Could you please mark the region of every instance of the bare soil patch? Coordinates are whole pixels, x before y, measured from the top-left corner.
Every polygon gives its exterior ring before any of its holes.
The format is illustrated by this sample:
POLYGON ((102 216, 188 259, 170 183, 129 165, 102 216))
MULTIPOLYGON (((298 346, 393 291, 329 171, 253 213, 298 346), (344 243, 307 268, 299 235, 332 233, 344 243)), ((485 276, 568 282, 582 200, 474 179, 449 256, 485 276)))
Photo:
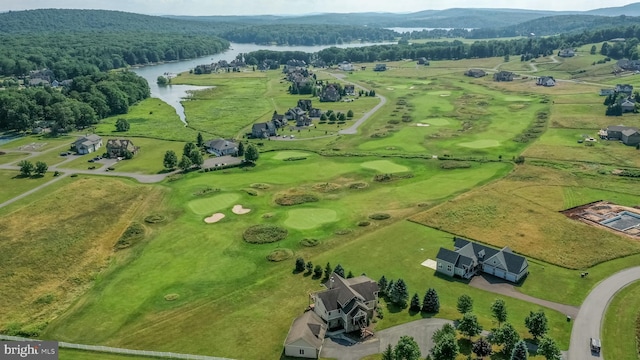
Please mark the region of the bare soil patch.
POLYGON ((283 261, 290 258, 294 255, 293 251, 291 249, 283 248, 279 248, 281 249, 276 249, 271 252, 267 257, 268 260, 274 262, 278 262, 283 261))
POLYGON ((339 190, 342 187, 338 184, 332 183, 320 183, 313 185, 313 189, 316 191, 323 192, 331 192, 339 190))
POLYGON ((225 217, 225 215, 221 213, 216 213, 204 219, 204 222, 208 224, 215 223, 221 220, 225 217))
POLYGON ((640 219, 633 221, 625 226, 611 226, 604 225, 608 222, 614 221, 627 213, 632 215, 636 215, 640 217, 640 209, 618 205, 607 201, 597 201, 580 206, 568 209, 561 213, 574 220, 580 221, 599 228, 618 234, 623 234, 632 238, 640 239, 640 219), (639 224, 634 226, 634 223, 639 224))

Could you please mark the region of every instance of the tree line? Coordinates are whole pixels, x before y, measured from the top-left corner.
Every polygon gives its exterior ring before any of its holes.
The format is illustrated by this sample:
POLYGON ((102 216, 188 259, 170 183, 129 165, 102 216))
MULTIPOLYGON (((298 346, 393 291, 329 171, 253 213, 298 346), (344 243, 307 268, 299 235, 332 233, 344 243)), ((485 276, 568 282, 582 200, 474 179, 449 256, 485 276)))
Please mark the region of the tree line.
POLYGON ((150 89, 145 79, 128 70, 120 72, 100 73, 74 78, 70 86, 66 87, 61 91, 50 87, 31 87, 23 89, 10 88, 0 92, 0 129, 5 130, 25 131, 35 126, 51 127, 54 133, 69 131, 75 128, 83 128, 95 124, 101 119, 108 116, 127 113, 130 106, 150 96, 150 89))

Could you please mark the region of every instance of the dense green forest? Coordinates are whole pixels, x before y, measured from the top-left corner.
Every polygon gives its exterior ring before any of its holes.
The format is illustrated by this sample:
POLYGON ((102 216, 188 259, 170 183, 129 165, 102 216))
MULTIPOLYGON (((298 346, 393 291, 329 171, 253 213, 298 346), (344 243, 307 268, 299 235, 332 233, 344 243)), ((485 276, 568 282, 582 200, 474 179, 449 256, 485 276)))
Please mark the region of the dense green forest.
POLYGON ((95 124, 98 120, 107 116, 127 113, 130 106, 150 96, 149 87, 145 79, 128 70, 120 72, 105 72, 74 78, 72 84, 61 92, 51 87, 31 87, 23 89, 11 88, 0 91, 0 129, 21 131, 28 130, 35 126, 50 126, 54 133, 69 131, 75 128, 82 128, 95 124))
POLYGON ((336 25, 326 26, 310 25, 261 25, 238 28, 222 33, 220 36, 233 42, 246 43, 288 45, 295 46, 299 45, 308 46, 318 45, 337 44, 356 42, 375 42, 390 41, 396 39, 398 35, 396 32, 387 29, 358 26, 336 25))

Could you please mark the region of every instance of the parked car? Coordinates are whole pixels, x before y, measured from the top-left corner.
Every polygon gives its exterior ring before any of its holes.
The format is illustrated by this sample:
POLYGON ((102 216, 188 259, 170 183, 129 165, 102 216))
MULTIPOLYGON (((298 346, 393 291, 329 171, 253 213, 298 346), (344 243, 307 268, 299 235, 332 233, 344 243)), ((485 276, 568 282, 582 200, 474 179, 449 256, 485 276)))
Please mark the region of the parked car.
POLYGON ((90 159, 87 161, 91 163, 95 162, 95 159, 90 159))
POLYGON ((600 339, 596 338, 590 338, 590 347, 592 352, 595 353, 599 354, 601 350, 601 344, 600 339))

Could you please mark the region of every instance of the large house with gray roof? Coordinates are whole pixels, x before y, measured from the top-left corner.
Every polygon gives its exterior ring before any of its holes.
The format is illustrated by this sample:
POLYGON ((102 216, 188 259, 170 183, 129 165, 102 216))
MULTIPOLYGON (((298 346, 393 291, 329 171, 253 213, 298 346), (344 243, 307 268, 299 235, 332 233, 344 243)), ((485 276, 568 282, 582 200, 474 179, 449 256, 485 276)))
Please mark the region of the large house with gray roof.
POLYGON ((102 138, 95 134, 91 134, 80 138, 73 143, 72 148, 80 155, 88 154, 97 151, 103 144, 102 138))
POLYGON ((640 143, 640 132, 638 128, 621 125, 611 125, 606 128, 599 131, 600 138, 608 140, 619 140, 624 144, 630 146, 634 146, 640 143))
POLYGON ((525 257, 515 254, 510 248, 505 247, 500 250, 461 238, 454 237, 454 246, 455 250, 451 250, 444 248, 440 249, 436 258, 437 266, 435 271, 451 276, 457 276, 468 279, 481 272, 486 273, 517 283, 528 274, 528 263, 525 257))

